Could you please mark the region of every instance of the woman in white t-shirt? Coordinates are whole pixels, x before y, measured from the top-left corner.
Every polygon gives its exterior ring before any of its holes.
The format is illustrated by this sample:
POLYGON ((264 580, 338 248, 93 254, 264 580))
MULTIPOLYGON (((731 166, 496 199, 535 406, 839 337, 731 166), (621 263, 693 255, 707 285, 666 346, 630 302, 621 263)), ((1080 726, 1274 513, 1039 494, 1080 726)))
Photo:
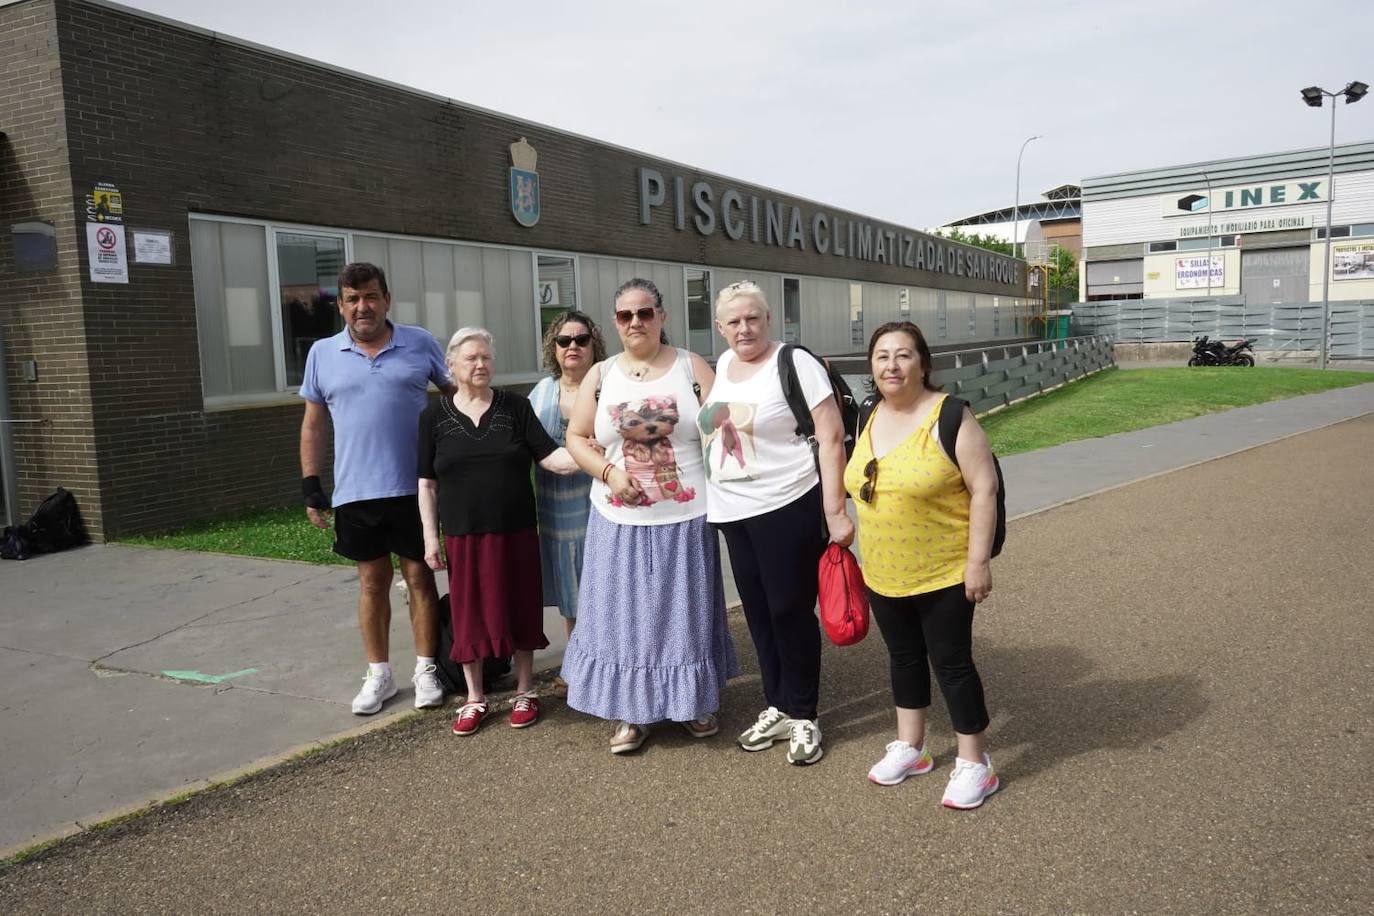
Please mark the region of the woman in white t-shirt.
POLYGON ((718 361, 714 383, 699 413, 708 495, 708 519, 724 533, 738 590, 757 653, 767 707, 736 740, 747 751, 764 750, 785 737, 789 741, 788 761, 796 766, 816 763, 823 753, 817 715, 821 638, 816 614, 818 563, 829 539, 847 546, 855 533, 845 509, 843 425, 826 369, 805 350, 791 351, 800 387, 813 418, 819 449, 815 455, 809 442, 797 433, 797 423, 784 395, 778 363, 782 345, 770 338, 770 314, 761 288, 748 280, 725 287, 716 300, 716 325, 731 348, 718 361))

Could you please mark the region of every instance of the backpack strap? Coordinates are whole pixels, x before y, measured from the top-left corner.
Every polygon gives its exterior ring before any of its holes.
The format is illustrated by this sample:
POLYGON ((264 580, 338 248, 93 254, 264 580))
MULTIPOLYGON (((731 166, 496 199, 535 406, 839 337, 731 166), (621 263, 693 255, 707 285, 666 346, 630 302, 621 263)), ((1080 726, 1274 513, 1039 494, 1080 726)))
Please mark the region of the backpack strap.
POLYGON ((595 389, 594 396, 595 400, 599 402, 603 384, 607 373, 610 369, 617 359, 619 354, 613 354, 603 361, 598 372, 598 381, 595 389))
POLYGON ((819 447, 816 440, 814 422, 798 377, 794 357, 795 345, 784 344, 778 357, 778 366, 783 395, 795 419, 797 435, 807 440, 815 451, 819 447))
POLYGON ((855 434, 855 444, 862 434, 873 414, 880 399, 877 394, 871 394, 864 399, 860 404, 857 424, 855 434))
POLYGON ((942 403, 938 420, 938 430, 939 440, 950 460, 958 467, 959 465, 955 449, 959 430, 967 403, 962 399, 948 395, 942 403))
POLYGON ((676 352, 699 405, 702 398, 702 389, 696 378, 690 351, 680 348, 676 348, 676 352))

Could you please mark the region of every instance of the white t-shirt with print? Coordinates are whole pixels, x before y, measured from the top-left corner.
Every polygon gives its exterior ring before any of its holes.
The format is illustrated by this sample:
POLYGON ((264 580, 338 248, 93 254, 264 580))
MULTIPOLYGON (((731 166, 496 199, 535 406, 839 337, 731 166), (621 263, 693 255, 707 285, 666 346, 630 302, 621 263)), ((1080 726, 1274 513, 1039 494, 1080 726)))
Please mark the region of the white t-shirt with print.
MULTIPOLYGON (((783 394, 778 364, 782 348, 779 344, 752 377, 739 383, 729 380, 729 368, 736 358, 730 350, 721 356, 716 367, 715 382, 697 417, 702 439, 708 500, 708 521, 719 523, 751 518, 783 507, 810 491, 819 481, 811 446, 796 433, 796 420, 783 394)), ((814 357, 799 349, 792 353, 805 403, 812 409, 834 394, 826 370, 814 357)))

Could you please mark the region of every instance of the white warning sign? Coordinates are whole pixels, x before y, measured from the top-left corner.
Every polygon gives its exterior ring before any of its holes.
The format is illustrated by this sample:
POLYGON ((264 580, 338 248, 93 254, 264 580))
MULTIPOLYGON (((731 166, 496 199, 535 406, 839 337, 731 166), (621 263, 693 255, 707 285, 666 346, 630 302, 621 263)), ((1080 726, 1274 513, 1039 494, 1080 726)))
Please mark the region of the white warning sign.
POLYGON ((129 280, 124 231, 124 226, 118 224, 100 223, 87 223, 87 235, 88 255, 91 281, 95 283, 120 283, 127 284, 129 280))

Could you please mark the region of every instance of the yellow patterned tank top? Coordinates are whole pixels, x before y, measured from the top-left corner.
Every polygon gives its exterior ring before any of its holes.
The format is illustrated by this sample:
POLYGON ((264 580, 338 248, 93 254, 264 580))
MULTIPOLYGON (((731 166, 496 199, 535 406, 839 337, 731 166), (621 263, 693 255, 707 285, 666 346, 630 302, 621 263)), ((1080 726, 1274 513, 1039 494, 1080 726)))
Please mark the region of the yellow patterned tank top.
POLYGON ((938 590, 962 582, 967 558, 971 498, 958 468, 941 450, 935 430, 939 412, 944 403, 943 397, 920 427, 878 461, 872 496, 867 503, 859 496, 866 479, 864 469, 874 457, 871 436, 872 420, 862 433, 845 470, 844 485, 856 504, 858 537, 865 583, 876 593, 889 597, 905 597, 938 590))

